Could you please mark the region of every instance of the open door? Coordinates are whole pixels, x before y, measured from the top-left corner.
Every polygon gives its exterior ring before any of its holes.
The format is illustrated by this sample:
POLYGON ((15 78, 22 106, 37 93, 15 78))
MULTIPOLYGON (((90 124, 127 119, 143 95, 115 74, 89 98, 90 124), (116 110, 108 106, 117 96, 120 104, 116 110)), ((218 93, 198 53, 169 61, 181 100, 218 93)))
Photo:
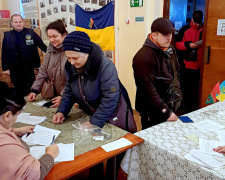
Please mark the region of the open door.
POLYGON ((225 80, 225 36, 218 36, 217 33, 217 29, 218 19, 225 19, 225 1, 223 0, 206 0, 205 13, 204 27, 203 38, 203 45, 205 49, 204 54, 203 64, 202 65, 201 70, 200 99, 200 106, 203 107, 207 105, 206 102, 208 96, 212 90, 215 84, 219 81, 220 83, 225 80))

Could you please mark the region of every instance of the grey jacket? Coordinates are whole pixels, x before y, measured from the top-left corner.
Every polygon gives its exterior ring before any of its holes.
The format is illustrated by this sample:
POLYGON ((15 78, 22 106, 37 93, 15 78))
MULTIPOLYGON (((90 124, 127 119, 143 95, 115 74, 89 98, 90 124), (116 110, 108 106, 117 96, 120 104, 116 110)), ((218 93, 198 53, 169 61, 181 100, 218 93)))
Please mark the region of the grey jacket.
POLYGON ((55 67, 58 62, 60 63, 60 65, 57 70, 55 77, 54 82, 55 95, 59 96, 63 94, 66 81, 65 74, 64 69, 65 71, 65 64, 67 61, 67 57, 66 57, 62 47, 60 48, 56 48, 50 43, 47 49, 47 53, 46 54, 43 62, 40 68, 36 79, 31 88, 31 91, 37 94, 39 94, 45 81, 54 79, 53 78, 53 75, 56 67, 55 67))

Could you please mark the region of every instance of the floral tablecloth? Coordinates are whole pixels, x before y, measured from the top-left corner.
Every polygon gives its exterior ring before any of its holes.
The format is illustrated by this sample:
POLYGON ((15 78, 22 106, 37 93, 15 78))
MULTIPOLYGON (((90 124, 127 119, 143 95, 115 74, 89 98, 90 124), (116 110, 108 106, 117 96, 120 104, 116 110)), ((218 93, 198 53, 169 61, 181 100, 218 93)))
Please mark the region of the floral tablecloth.
MULTIPOLYGON (((199 145, 186 137, 187 131, 195 131, 202 138, 210 140, 219 140, 215 132, 203 133, 193 126, 192 123, 184 123, 179 120, 175 122, 166 122, 138 132, 134 134, 145 140, 143 144, 134 147, 128 150, 121 164, 121 167, 128 176, 128 180, 134 180, 138 179, 143 180, 173 180, 193 180, 191 179, 218 180, 225 179, 225 167, 215 170, 213 170, 187 160, 183 157, 192 149, 199 149, 199 145)), ((205 120, 211 120, 216 122, 225 127, 225 102, 221 103, 216 103, 185 115, 189 116, 194 122, 199 122, 205 120)))

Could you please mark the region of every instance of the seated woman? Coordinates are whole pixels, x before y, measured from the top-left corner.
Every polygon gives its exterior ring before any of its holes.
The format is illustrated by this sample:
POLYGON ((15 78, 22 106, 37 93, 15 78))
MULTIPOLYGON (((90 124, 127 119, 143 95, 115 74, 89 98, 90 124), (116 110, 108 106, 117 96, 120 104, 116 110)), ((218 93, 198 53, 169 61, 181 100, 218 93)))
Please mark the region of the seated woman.
POLYGON ((7 180, 12 179, 43 179, 48 173, 54 165, 54 158, 58 157, 59 151, 59 147, 55 144, 50 146, 46 148, 46 154, 44 155, 38 160, 33 157, 29 154, 29 148, 27 144, 20 138, 17 136, 22 136, 27 133, 32 133, 34 126, 29 126, 18 128, 13 128, 14 123, 16 120, 26 102, 23 97, 17 97, 12 89, 8 88, 6 84, 0 81, 0 88, 1 90, 0 99, 0 157, 1 161, 0 166, 0 173, 1 179, 7 180))
POLYGON ((53 122, 57 124, 62 123, 70 111, 75 102, 79 104, 79 108, 83 110, 86 114, 91 115, 90 121, 82 124, 89 128, 93 126, 91 125, 96 125, 102 128, 109 119, 113 114, 118 104, 120 96, 120 85, 116 69, 112 61, 109 60, 103 53, 100 47, 95 44, 96 43, 91 42, 89 37, 86 33, 78 31, 74 31, 66 36, 63 42, 63 47, 68 60, 65 66, 66 76, 66 82, 65 91, 62 97, 61 103, 58 108, 57 113, 53 117, 53 122))
MULTIPOLYGON (((53 105, 50 107, 57 107, 60 103, 61 99, 61 95, 63 94, 66 80, 65 78, 64 67, 67 60, 67 59, 64 52, 62 47, 62 43, 64 39, 67 34, 66 28, 65 27, 61 20, 56 20, 58 21, 51 22, 46 28, 46 32, 50 41, 44 60, 40 68, 36 79, 31 88, 32 93, 28 96, 28 101, 34 101, 37 95, 38 94, 42 91, 42 92, 46 90, 46 91, 49 89, 41 89, 46 87, 44 86, 43 86, 46 81, 53 82, 54 92, 54 93, 51 98, 53 98, 52 101, 53 105)), ((48 97, 43 97, 46 98, 50 98, 48 97)), ((44 94, 41 95, 44 96, 44 94)))

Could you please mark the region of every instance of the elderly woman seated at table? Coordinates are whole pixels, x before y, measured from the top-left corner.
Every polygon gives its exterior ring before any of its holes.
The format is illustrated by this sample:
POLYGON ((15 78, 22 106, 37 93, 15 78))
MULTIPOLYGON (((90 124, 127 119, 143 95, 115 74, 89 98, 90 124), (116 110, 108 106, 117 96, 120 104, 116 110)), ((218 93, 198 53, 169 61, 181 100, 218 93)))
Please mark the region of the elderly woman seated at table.
POLYGON ((58 157, 59 151, 58 146, 54 144, 46 148, 46 154, 44 155, 38 160, 33 157, 29 154, 29 148, 27 144, 20 138, 18 136, 22 136, 27 133, 32 133, 34 126, 29 126, 18 128, 12 128, 14 123, 16 120, 26 102, 23 97, 19 97, 15 95, 13 89, 9 89, 6 83, 0 82, 0 87, 1 91, 0 98, 0 156, 1 163, 0 164, 0 179, 8 180, 15 179, 30 179, 34 180, 43 179, 48 173, 54 165, 54 158, 58 157))
POLYGON ((48 37, 50 41, 44 60, 40 68, 36 79, 31 88, 31 93, 28 98, 28 101, 34 101, 37 95, 41 92, 42 97, 47 98, 53 98, 52 101, 53 105, 50 107, 58 107, 60 103, 61 99, 61 95, 63 94, 66 81, 64 69, 65 64, 67 61, 67 59, 64 52, 62 47, 62 43, 64 39, 67 34, 67 31, 64 25, 61 20, 57 20, 55 21, 50 23, 46 28, 46 32, 48 37), (50 87, 49 89, 47 81, 48 82, 51 84, 52 81, 52 92, 50 87))
POLYGON ((79 108, 89 115, 91 115, 90 121, 82 124, 89 128, 93 126, 91 125, 96 125, 102 128, 109 119, 113 114, 116 109, 119 102, 120 97, 120 93, 124 88, 120 83, 118 78, 117 71, 112 61, 110 61, 107 57, 103 55, 103 52, 99 46, 92 42, 91 42, 89 37, 86 33, 78 31, 74 31, 66 36, 63 42, 63 47, 68 60, 65 66, 66 76, 67 83, 66 81, 65 91, 62 97, 61 103, 58 108, 57 113, 53 117, 53 122, 57 124, 62 123, 70 111, 75 102, 79 104, 79 108))

